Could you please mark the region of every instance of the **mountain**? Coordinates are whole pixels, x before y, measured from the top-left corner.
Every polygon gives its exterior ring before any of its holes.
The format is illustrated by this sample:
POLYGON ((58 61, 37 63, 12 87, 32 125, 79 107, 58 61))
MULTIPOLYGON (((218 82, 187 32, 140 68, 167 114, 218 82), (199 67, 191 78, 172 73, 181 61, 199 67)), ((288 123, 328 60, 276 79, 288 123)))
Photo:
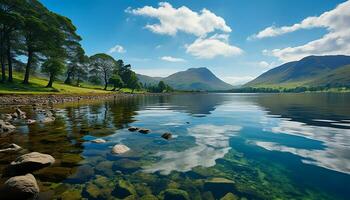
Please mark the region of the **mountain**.
POLYGON ((164 78, 155 78, 143 75, 138 75, 140 83, 153 84, 157 84, 161 80, 172 87, 179 90, 203 90, 207 91, 220 90, 225 90, 232 89, 233 86, 221 80, 212 73, 209 69, 205 68, 191 68, 185 71, 181 71, 164 78))
POLYGON ((344 67, 350 64, 350 56, 338 55, 333 56, 309 56, 302 59, 298 61, 289 62, 282 65, 278 67, 272 69, 264 73, 255 79, 244 85, 244 87, 267 87, 265 88, 274 87, 284 87, 288 88, 302 86, 319 86, 328 84, 332 85, 336 85, 345 84, 350 85, 349 78, 343 73, 347 73, 349 77, 349 67, 344 67))

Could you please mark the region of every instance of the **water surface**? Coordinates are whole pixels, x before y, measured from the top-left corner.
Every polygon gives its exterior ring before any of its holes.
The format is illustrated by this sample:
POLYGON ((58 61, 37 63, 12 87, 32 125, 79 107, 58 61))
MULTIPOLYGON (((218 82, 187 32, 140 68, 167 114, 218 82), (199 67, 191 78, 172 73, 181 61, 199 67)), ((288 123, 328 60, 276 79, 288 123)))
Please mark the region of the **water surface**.
MULTIPOLYGON (((149 194, 162 198, 162 191, 172 188, 186 191, 191 199, 219 199, 229 191, 241 199, 350 199, 350 94, 320 94, 197 94, 162 96, 146 96, 114 101, 108 101, 88 104, 84 103, 55 106, 56 122, 49 124, 36 124, 28 126, 21 121, 16 121, 17 128, 16 132, 0 139, 0 144, 15 143, 26 149, 16 154, 0 154, 0 171, 19 155, 27 152, 36 151, 50 154, 56 158, 56 163, 52 166, 34 173, 40 185, 42 199, 60 198, 65 199, 113 199, 115 186, 119 180, 125 180, 137 192, 132 198, 137 199, 149 194), (234 187, 230 191, 210 189, 204 183, 213 178, 223 178, 234 181, 234 187), (111 154, 111 148, 116 144, 125 144, 132 150, 121 157, 111 154), (127 131, 130 126, 152 129, 151 133, 146 135, 127 131), (173 139, 168 141, 160 137, 165 132, 173 133, 173 139), (108 142, 104 144, 96 144, 89 142, 96 138, 103 138, 108 142)), ((23 107, 30 118, 39 119, 40 115, 30 107, 23 107)), ((0 113, 14 112, 14 108, 0 106, 0 113)))

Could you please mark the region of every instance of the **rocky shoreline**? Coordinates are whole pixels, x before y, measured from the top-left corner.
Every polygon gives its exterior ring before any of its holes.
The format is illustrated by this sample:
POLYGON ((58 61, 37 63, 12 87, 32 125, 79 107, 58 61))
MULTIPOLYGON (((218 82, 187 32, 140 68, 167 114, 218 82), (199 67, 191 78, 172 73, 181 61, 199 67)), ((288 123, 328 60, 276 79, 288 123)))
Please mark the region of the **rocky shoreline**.
POLYGON ((37 95, 0 95, 0 105, 36 105, 34 104, 41 105, 45 105, 65 103, 82 101, 99 100, 118 99, 137 96, 142 96, 147 95, 145 96, 160 95, 169 95, 167 94, 163 94, 145 93, 139 94, 117 93, 109 93, 107 94, 71 94, 67 95, 63 94, 51 95, 53 94, 47 95, 43 94, 37 95))

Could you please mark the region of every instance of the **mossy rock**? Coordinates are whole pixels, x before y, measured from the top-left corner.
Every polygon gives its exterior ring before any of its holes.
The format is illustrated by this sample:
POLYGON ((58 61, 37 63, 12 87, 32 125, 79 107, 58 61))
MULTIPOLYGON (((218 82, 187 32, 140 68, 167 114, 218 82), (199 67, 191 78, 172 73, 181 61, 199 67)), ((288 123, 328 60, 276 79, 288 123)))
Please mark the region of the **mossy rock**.
POLYGON ((123 180, 119 180, 115 187, 115 188, 112 193, 112 194, 118 198, 125 198, 131 195, 136 195, 136 191, 133 185, 127 181, 123 180))
POLYGON ((231 193, 227 193, 225 196, 220 199, 221 200, 239 200, 239 198, 238 197, 231 193))
POLYGON ((106 176, 113 176, 114 174, 113 169, 112 171, 113 162, 109 161, 101 161, 103 162, 99 162, 95 167, 95 171, 98 173, 102 174, 106 176))
POLYGON ((225 195, 230 192, 235 192, 236 190, 235 186, 235 182, 231 180, 224 178, 211 178, 213 179, 206 180, 204 184, 204 190, 206 191, 210 191, 214 195, 215 199, 219 199, 225 195))
POLYGON ((140 196, 144 196, 147 195, 152 194, 152 190, 146 185, 148 184, 142 183, 138 183, 134 184, 134 186, 138 195, 140 196))
POLYGON ((34 173, 35 176, 39 178, 43 181, 58 182, 60 182, 64 180, 71 175, 74 171, 74 169, 63 167, 49 167, 40 170, 34 173))
POLYGON ((183 190, 177 189, 168 189, 160 193, 160 195, 161 199, 166 200, 190 200, 190 198, 187 192, 183 190))
POLYGON ((63 200, 78 200, 82 199, 81 192, 82 191, 75 189, 71 189, 73 190, 68 190, 61 194, 60 197, 63 200))
POLYGON ((61 159, 62 166, 76 166, 84 159, 78 154, 64 154, 61 159))
POLYGON ((159 199, 155 196, 151 194, 147 195, 145 195, 140 198, 140 200, 157 200, 159 199))
POLYGON ((215 198, 211 192, 209 191, 207 191, 203 193, 202 196, 202 200, 215 200, 215 198))
POLYGON ((78 167, 76 173, 69 177, 70 181, 73 182, 85 182, 89 180, 94 174, 94 172, 93 168, 89 165, 85 165, 78 167))
POLYGON ((128 172, 132 172, 130 173, 137 171, 141 166, 140 162, 134 161, 135 160, 125 159, 122 159, 115 161, 113 165, 113 170, 119 170, 128 172))
POLYGON ((89 198, 97 199, 101 194, 100 188, 94 184, 90 182, 91 183, 88 183, 85 189, 85 193, 87 194, 89 198))

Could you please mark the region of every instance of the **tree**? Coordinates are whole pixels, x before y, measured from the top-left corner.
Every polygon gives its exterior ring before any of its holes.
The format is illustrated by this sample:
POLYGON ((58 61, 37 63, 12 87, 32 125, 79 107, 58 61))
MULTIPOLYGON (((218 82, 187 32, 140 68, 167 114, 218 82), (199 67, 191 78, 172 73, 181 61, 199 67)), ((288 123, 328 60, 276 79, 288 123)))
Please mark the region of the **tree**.
POLYGON ((166 89, 166 85, 163 81, 159 81, 158 86, 158 88, 160 92, 164 92, 166 89))
POLYGON ((46 87, 52 87, 53 83, 59 75, 63 74, 65 68, 63 60, 59 58, 50 58, 45 62, 44 62, 42 66, 42 70, 43 72, 48 74, 49 78, 49 81, 46 87))
POLYGON ((132 93, 133 93, 135 89, 139 89, 140 88, 140 84, 138 80, 137 76, 135 72, 131 71, 129 79, 127 83, 127 86, 132 89, 132 93))
POLYGON ((113 73, 112 73, 115 69, 117 66, 117 64, 115 60, 110 56, 106 54, 102 53, 98 54, 96 54, 90 57, 90 63, 93 68, 93 69, 97 76, 98 76, 103 80, 104 84, 104 90, 107 90, 108 84, 109 81, 113 73))
POLYGON ((114 73, 110 79, 110 83, 113 84, 113 88, 112 91, 114 91, 118 88, 119 88, 118 90, 123 87, 124 83, 118 73, 114 73))

